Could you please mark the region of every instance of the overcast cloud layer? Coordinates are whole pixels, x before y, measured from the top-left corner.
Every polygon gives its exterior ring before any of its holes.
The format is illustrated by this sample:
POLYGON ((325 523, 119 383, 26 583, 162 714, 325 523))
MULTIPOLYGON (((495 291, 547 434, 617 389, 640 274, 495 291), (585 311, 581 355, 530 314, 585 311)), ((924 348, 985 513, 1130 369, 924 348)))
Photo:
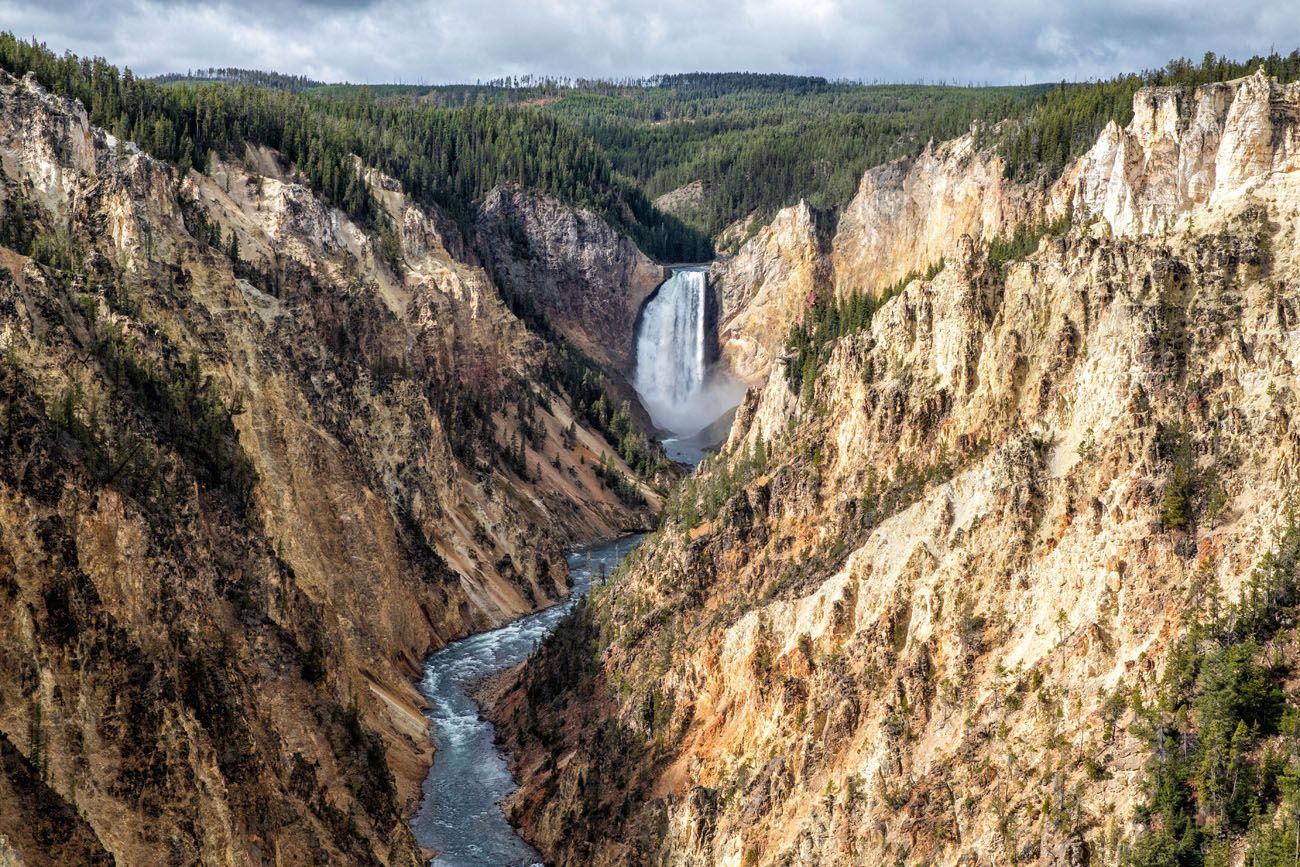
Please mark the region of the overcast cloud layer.
POLYGON ((1017 0, 959 3, 940 0, 395 0, 219 0, 125 0, 0 0, 0 28, 84 55, 101 55, 142 75, 220 65, 270 69, 332 81, 433 83, 525 74, 619 76, 700 70, 775 71, 877 80, 1015 83, 1096 77, 1160 65, 1174 56, 1200 57, 1207 49, 1236 57, 1300 47, 1300 18, 1292 1, 1244 5, 1226 0, 1093 0, 1051 3, 1017 0))

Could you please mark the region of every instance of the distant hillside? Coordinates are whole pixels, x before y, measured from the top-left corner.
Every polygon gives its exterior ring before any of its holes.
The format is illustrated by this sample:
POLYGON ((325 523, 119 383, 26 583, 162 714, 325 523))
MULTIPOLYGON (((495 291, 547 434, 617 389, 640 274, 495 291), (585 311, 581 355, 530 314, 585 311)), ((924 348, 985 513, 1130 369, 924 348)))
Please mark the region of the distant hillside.
MULTIPOLYGON (((706 194, 689 210, 679 214, 689 224, 716 238, 730 223, 757 214, 762 220, 802 197, 818 208, 840 207, 851 198, 865 169, 919 151, 927 141, 948 139, 967 131, 974 120, 994 121, 1027 115, 1054 86, 966 87, 936 85, 872 85, 814 77, 748 73, 688 73, 616 82, 522 77, 469 85, 447 85, 426 89, 382 88, 383 97, 451 107, 479 105, 518 105, 565 120, 600 144, 618 172, 634 180, 651 199, 701 180, 706 194)), ((355 88, 331 87, 324 92, 340 98, 355 88)))
MULTIPOLYGON (((416 85, 322 85, 302 77, 235 69, 214 69, 162 77, 168 82, 226 81, 298 92, 304 91, 333 113, 368 122, 380 111, 474 110, 496 119, 498 111, 524 110, 524 116, 544 115, 560 124, 553 133, 512 117, 503 121, 510 131, 475 136, 494 143, 487 167, 449 168, 479 176, 464 192, 476 196, 504 177, 518 179, 596 209, 662 258, 697 259, 706 248, 697 233, 716 239, 742 219, 754 230, 780 209, 803 199, 816 209, 840 209, 854 195, 865 170, 890 160, 919 153, 927 142, 955 138, 979 121, 1006 164, 1006 176, 1019 181, 1051 176, 1084 151, 1110 120, 1125 125, 1131 117, 1133 93, 1141 86, 1190 86, 1237 77, 1261 67, 1284 82, 1300 76, 1300 52, 1235 61, 1209 52, 1199 62, 1177 59, 1163 67, 1099 81, 1006 87, 867 83, 782 74, 697 72, 616 79, 515 76, 470 84, 416 85), (543 150, 529 160, 533 132, 583 143, 593 154, 575 161, 597 172, 595 183, 572 172, 575 160, 554 164, 543 150), (665 200, 685 203, 670 216, 658 214, 649 202, 689 186, 693 194, 665 200), (502 147, 514 153, 505 167, 491 164, 502 147), (611 200, 603 188, 607 183, 622 188, 611 200)), ((384 154, 388 172, 404 179, 408 158, 384 154)), ((732 231, 730 241, 742 240, 743 232, 732 231)))
POLYGON ((272 71, 255 70, 230 67, 215 68, 210 67, 206 69, 190 70, 184 73, 172 73, 156 76, 152 79, 161 84, 218 82, 223 83, 238 84, 297 92, 324 85, 326 83, 298 75, 290 75, 272 71))
POLYGON ((680 217, 714 237, 735 221, 757 215, 762 223, 780 208, 804 199, 817 208, 841 208, 852 196, 865 169, 918 151, 929 141, 950 139, 968 130, 974 120, 984 121, 988 130, 1001 120, 1022 121, 1000 130, 997 150, 1007 163, 1007 176, 1019 180, 1050 176, 1084 152, 1111 119, 1123 126, 1131 119, 1133 94, 1142 86, 1191 86, 1239 77, 1261 67, 1284 83, 1300 76, 1300 51, 1237 60, 1208 53, 1199 62, 1176 58, 1163 67, 1099 81, 1006 87, 881 84, 829 80, 821 77, 750 73, 689 73, 613 81, 520 76, 472 85, 446 85, 424 90, 410 87, 386 94, 444 106, 518 103, 572 122, 605 149, 617 170, 635 180, 652 199, 699 181, 706 193, 680 217))

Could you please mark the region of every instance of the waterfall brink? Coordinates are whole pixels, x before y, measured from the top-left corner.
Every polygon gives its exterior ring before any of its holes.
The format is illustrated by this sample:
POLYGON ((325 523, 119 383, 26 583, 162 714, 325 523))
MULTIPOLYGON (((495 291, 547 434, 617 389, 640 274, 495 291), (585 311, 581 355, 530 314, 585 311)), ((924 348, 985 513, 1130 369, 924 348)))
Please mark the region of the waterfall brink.
POLYGON ((660 427, 681 435, 693 434, 711 423, 738 400, 737 386, 723 377, 711 377, 707 357, 707 271, 697 268, 678 268, 644 307, 638 331, 634 385, 653 421, 660 427))

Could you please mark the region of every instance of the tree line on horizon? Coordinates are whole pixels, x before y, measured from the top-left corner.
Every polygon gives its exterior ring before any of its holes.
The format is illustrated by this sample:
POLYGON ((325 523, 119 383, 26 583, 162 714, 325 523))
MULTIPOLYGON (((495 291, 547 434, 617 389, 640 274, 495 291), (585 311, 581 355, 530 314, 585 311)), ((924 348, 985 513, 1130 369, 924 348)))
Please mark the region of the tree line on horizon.
POLYGON ((313 79, 308 76, 234 67, 209 67, 202 69, 191 69, 183 73, 169 73, 153 76, 151 80, 163 84, 214 82, 232 84, 240 84, 299 92, 318 87, 326 86, 324 82, 313 79))
POLYGON ((919 151, 930 140, 950 139, 967 131, 973 121, 1023 116, 1050 86, 976 87, 933 85, 872 85, 808 76, 750 73, 685 73, 621 81, 578 80, 568 87, 561 81, 520 77, 473 85, 445 85, 429 88, 373 86, 331 86, 325 90, 338 99, 360 88, 392 102, 426 103, 444 106, 515 105, 535 113, 555 116, 590 137, 608 155, 615 170, 653 198, 699 181, 703 195, 678 213, 684 222, 715 240, 729 224, 755 215, 758 223, 802 197, 818 208, 838 208, 854 194, 863 172, 874 165, 919 151))
POLYGON ((273 147, 296 165, 322 197, 369 226, 379 213, 351 156, 400 180, 416 200, 438 206, 457 219, 469 220, 480 198, 499 184, 516 184, 595 211, 660 261, 700 261, 713 255, 712 243, 734 222, 750 219, 751 232, 778 210, 805 198, 815 209, 836 210, 852 198, 866 169, 974 129, 1005 158, 1007 177, 1024 182, 1051 178, 1093 143, 1107 123, 1131 120, 1133 95, 1142 86, 1191 86, 1238 77, 1261 67, 1284 82, 1300 78, 1300 50, 1237 61, 1208 52, 1198 63, 1180 58, 1160 68, 1091 82, 999 87, 924 85, 867 85, 812 76, 754 73, 686 73, 623 79, 502 78, 483 85, 322 85, 305 77, 235 68, 212 68, 142 80, 100 59, 55 54, 44 46, 0 33, 0 66, 17 75, 32 71, 53 92, 81 99, 94 123, 185 169, 205 167, 210 153, 240 154, 248 142, 273 147), (665 214, 651 199, 698 182, 695 195, 665 214))

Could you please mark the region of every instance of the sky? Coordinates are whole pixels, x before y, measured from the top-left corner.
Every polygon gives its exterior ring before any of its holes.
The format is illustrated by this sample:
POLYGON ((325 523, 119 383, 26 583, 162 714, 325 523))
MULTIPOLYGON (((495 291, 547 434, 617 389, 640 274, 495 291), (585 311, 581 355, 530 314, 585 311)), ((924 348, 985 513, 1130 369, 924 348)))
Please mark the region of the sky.
POLYGON ((429 0, 0 0, 0 29, 41 40, 55 50, 100 56, 143 75, 219 66, 267 69, 329 81, 426 83, 465 82, 523 74, 616 77, 705 70, 783 72, 872 81, 1015 84, 1099 77, 1157 66, 1178 55, 1199 58, 1207 51, 1243 58, 1275 48, 1284 53, 1300 46, 1300 19, 1293 0, 1240 3, 1229 0, 1078 0, 1072 3, 1001 0, 961 3, 935 0, 429 0))

